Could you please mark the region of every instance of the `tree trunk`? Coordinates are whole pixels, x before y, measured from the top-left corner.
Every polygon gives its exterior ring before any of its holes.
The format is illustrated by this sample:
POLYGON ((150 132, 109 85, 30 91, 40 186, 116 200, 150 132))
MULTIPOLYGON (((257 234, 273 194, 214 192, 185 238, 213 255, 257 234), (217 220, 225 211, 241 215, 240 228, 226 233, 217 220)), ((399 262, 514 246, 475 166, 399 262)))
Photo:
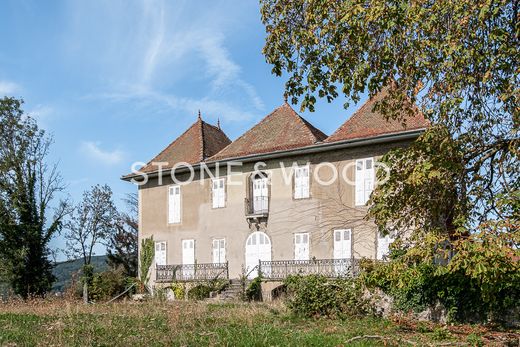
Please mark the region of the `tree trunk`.
POLYGON ((83 285, 83 300, 85 304, 88 304, 88 284, 85 280, 85 283, 83 285))

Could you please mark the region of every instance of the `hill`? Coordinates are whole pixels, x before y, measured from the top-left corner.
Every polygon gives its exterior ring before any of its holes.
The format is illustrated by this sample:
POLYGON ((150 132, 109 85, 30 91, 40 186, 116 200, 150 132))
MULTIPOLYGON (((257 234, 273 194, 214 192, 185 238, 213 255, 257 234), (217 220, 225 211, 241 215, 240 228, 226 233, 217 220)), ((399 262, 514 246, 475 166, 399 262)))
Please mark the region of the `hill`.
MULTIPOLYGON (((78 259, 74 260, 70 260, 62 262, 56 263, 52 273, 56 276, 56 281, 53 286, 52 291, 59 292, 63 291, 70 282, 73 274, 79 272, 83 264, 83 259, 78 259)), ((97 256, 93 256, 91 261, 95 272, 101 272, 107 270, 108 268, 106 255, 101 255, 97 256)))

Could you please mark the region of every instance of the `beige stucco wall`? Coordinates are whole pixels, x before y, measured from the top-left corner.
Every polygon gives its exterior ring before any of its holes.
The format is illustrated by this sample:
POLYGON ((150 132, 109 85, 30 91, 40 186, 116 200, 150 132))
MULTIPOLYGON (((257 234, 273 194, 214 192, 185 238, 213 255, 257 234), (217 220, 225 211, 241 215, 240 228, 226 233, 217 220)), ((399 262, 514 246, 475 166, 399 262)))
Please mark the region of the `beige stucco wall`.
MULTIPOLYGON (((242 167, 234 167, 232 171, 240 173, 227 176, 224 168, 221 168, 221 176, 228 177, 226 188, 226 207, 213 210, 211 202, 211 178, 200 179, 200 174, 196 172, 194 182, 181 186, 181 224, 168 224, 168 186, 173 183, 170 177, 164 178, 161 186, 155 178, 139 188, 140 214, 139 242, 143 239, 153 235, 155 241, 167 241, 167 264, 182 264, 181 242, 185 239, 195 239, 195 256, 197 263, 212 263, 212 239, 217 238, 226 238, 226 257, 229 264, 230 278, 237 278, 242 272, 242 268, 245 264, 245 245, 248 236, 258 229, 265 232, 270 238, 272 246, 272 260, 287 260, 294 259, 294 233, 308 232, 310 237, 310 256, 320 259, 333 258, 333 229, 352 229, 352 253, 355 258, 367 257, 373 259, 376 255, 376 228, 372 222, 364 220, 366 207, 354 206, 355 187, 345 183, 343 179, 338 179, 335 184, 328 186, 319 185, 314 175, 325 181, 331 178, 331 170, 325 166, 318 170, 318 165, 323 162, 330 162, 339 169, 340 174, 345 166, 349 166, 346 175, 354 182, 354 164, 356 159, 371 157, 378 158, 391 148, 404 145, 407 143, 395 143, 368 147, 353 148, 310 155, 292 157, 283 159, 284 167, 290 167, 294 161, 300 164, 310 163, 311 171, 311 198, 299 200, 293 199, 292 174, 290 184, 285 184, 279 159, 267 161, 267 167, 262 169, 270 175, 270 197, 269 216, 267 222, 257 226, 248 224, 244 211, 244 200, 247 195, 246 183, 255 163, 244 163, 242 167)), ((153 272, 151 278, 156 278, 153 272)))

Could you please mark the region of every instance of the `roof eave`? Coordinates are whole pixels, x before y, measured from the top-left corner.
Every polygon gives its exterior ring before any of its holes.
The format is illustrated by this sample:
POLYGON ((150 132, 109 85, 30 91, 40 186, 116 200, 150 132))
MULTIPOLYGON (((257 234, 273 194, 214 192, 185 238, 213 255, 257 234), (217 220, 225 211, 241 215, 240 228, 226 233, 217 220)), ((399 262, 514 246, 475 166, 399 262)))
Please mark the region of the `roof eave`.
MULTIPOLYGON (((201 167, 203 163, 208 167, 213 167, 217 164, 234 161, 247 162, 255 161, 265 159, 273 159, 288 156, 317 153, 325 151, 383 143, 387 142, 407 140, 416 138, 428 128, 420 128, 411 130, 388 134, 377 135, 373 137, 342 140, 331 142, 323 142, 303 147, 287 150, 282 150, 259 154, 255 154, 207 161, 193 165, 194 168, 201 167)), ((130 181, 135 178, 143 176, 145 174, 150 178, 158 177, 158 171, 148 173, 138 173, 122 176, 121 179, 125 181, 130 181)), ((189 170, 185 167, 181 167, 176 170, 180 173, 189 170)), ((162 175, 169 173, 169 170, 164 170, 162 175)))

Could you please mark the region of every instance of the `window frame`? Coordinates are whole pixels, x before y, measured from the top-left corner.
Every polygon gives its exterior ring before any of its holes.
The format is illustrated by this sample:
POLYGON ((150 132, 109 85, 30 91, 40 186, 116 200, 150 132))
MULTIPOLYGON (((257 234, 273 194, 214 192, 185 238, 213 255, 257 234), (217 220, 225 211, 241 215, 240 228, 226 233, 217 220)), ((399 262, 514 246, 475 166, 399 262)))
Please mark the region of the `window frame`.
MULTIPOLYGON (((213 178, 211 181, 211 193, 212 209, 217 209, 224 208, 226 207, 227 197, 226 186, 226 182, 225 178, 220 177, 222 178, 213 178), (222 202, 218 201, 217 200, 218 203, 216 204, 215 194, 216 190, 215 191, 214 186, 215 182, 219 182, 221 181, 222 183, 222 202)), ((218 188, 217 191, 219 190, 218 188)))
POLYGON ((355 160, 355 164, 354 169, 355 169, 355 173, 354 202, 354 206, 365 206, 367 203, 372 192, 373 192, 375 184, 375 161, 374 157, 368 157, 364 158, 360 158, 355 160), (365 189, 365 183, 367 179, 367 172, 370 172, 371 176, 371 184, 372 188, 367 196, 367 189, 365 189), (369 169, 366 168, 366 163, 370 160, 371 162, 371 168, 369 169), (362 169, 358 171, 358 165, 360 162, 362 166, 362 169), (361 171, 362 173, 361 178, 358 178, 358 172, 361 171), (361 189, 358 189, 358 184, 362 185, 361 189), (361 196, 357 195, 360 194, 361 196))
POLYGON ((310 166, 308 162, 307 164, 294 167, 293 172, 293 199, 296 200, 302 200, 311 198, 311 177, 310 166), (307 186, 307 191, 306 189, 307 195, 303 194, 303 186, 299 187, 298 188, 297 179, 297 171, 303 172, 303 169, 307 169, 307 180, 305 181, 307 186), (297 195, 298 190, 299 192, 300 190, 301 195, 297 195))
POLYGON ((181 185, 176 184, 178 185, 169 185, 168 188, 168 193, 167 197, 168 201, 167 218, 168 224, 171 225, 181 224, 182 222, 182 192, 181 185), (177 206, 178 212, 178 218, 176 221, 175 216, 175 211, 173 211, 173 215, 170 215, 171 211, 172 198, 175 194, 172 195, 171 192, 172 188, 174 191, 177 187, 179 191, 178 208, 177 206))

